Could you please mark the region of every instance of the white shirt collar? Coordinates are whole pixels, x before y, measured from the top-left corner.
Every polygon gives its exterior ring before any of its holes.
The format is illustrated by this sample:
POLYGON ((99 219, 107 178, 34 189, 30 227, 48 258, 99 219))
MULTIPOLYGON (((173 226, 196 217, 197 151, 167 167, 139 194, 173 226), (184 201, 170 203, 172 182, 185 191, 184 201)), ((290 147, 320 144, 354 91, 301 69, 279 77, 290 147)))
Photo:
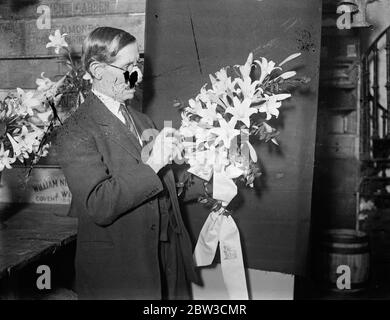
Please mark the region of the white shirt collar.
MULTIPOLYGON (((110 111, 123 123, 125 123, 125 120, 122 114, 119 110, 121 103, 110 97, 94 89, 90 90, 95 94, 110 111)), ((142 141, 140 136, 134 123, 135 122, 133 122, 137 135, 138 140, 141 146, 142 146, 142 141)))
POLYGON ((110 97, 94 89, 90 90, 96 95, 111 112, 116 116, 121 115, 119 111, 119 110, 121 103, 110 97))

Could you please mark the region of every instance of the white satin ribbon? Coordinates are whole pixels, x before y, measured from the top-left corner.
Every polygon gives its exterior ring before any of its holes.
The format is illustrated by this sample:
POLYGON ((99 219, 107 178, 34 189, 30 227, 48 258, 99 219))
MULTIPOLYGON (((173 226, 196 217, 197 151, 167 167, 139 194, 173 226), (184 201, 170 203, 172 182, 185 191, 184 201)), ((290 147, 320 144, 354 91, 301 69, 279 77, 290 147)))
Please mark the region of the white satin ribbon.
POLYGON ((219 200, 223 203, 221 204, 226 207, 230 202, 237 194, 237 187, 233 180, 228 176, 228 172, 224 171, 225 172, 219 172, 214 170, 213 175, 213 199, 219 200))
POLYGON ((197 266, 206 266, 211 264, 214 258, 219 243, 221 262, 222 274, 230 299, 235 300, 248 300, 248 292, 246 282, 245 271, 242 256, 242 252, 239 233, 238 229, 232 217, 223 215, 224 207, 217 211, 212 211, 209 215, 199 235, 197 243, 194 252, 194 258, 197 266))
MULTIPOLYGON (((236 224, 230 215, 224 215, 225 208, 223 207, 220 210, 211 212, 202 228, 198 238, 194 253, 195 262, 197 266, 206 266, 211 264, 214 258, 219 243, 221 261, 221 265, 223 277, 230 299, 237 300, 248 299, 248 294, 239 232, 236 224)), ((221 201, 224 207, 237 195, 237 187, 231 178, 224 172, 213 172, 213 198, 221 201)))

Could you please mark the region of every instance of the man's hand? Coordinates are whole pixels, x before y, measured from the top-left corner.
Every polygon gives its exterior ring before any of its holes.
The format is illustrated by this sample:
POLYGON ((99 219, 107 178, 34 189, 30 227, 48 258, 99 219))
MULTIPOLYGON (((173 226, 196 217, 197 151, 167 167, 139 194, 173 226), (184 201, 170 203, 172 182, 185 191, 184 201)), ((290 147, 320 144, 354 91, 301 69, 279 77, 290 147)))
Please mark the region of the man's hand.
POLYGON ((157 173, 166 165, 171 162, 175 158, 182 159, 180 143, 177 137, 177 131, 173 128, 165 127, 157 136, 154 142, 153 148, 150 156, 146 163, 148 165, 157 173))

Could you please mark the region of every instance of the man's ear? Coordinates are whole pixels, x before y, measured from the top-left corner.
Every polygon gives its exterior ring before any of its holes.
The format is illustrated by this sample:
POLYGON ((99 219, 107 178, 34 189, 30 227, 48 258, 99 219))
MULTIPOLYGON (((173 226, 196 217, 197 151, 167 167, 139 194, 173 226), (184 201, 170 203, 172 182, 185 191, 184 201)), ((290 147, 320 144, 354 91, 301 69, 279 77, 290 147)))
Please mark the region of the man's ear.
POLYGON ((98 80, 101 80, 103 72, 104 72, 102 64, 96 61, 95 61, 90 64, 89 69, 92 76, 98 80))

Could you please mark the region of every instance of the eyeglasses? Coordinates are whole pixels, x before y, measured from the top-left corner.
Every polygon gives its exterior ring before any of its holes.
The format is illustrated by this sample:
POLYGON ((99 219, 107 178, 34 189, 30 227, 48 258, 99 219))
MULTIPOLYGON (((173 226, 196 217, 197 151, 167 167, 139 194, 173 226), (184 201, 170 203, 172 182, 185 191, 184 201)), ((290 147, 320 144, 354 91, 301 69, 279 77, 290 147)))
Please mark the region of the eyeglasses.
POLYGON ((130 72, 129 71, 119 67, 111 64, 107 64, 107 65, 115 68, 124 71, 123 75, 124 75, 126 85, 127 84, 129 83, 130 88, 134 88, 138 80, 138 73, 135 71, 133 71, 130 75, 130 72))

